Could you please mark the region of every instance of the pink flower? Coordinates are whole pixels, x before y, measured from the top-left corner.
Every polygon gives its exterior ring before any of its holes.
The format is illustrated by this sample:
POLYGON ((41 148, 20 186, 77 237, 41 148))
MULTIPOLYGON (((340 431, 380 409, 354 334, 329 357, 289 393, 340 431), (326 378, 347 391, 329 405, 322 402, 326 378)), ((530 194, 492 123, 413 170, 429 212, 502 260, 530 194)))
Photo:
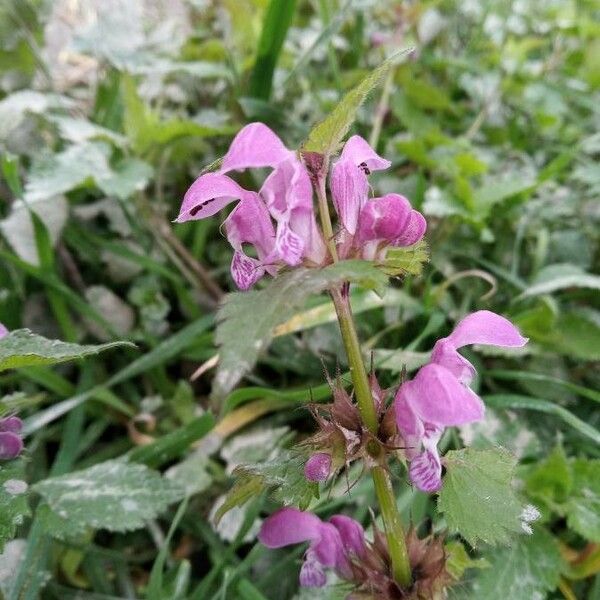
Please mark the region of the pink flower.
POLYGON ((0 324, 0 339, 7 336, 9 332, 7 328, 1 323, 0 324))
POLYGON ((22 422, 17 416, 8 416, 10 417, 0 418, 0 460, 10 460, 15 458, 20 454, 23 449, 23 442, 20 435, 22 428, 22 422))
POLYGON ((342 229, 340 252, 344 257, 353 252, 364 258, 371 260, 385 257, 385 248, 391 246, 410 246, 422 238, 426 229, 426 223, 423 216, 412 208, 408 200, 399 194, 388 194, 382 197, 369 199, 370 188, 367 176, 373 171, 386 169, 392 164, 377 154, 362 137, 355 135, 346 142, 340 157, 332 167, 330 186, 334 205, 339 216, 342 229))
POLYGON ((436 342, 429 363, 420 369, 414 379, 403 383, 396 395, 394 403, 398 428, 406 446, 405 454, 410 462, 409 475, 414 485, 423 491, 432 492, 439 490, 441 483, 441 461, 437 448, 437 444, 445 428, 482 420, 485 408, 481 399, 468 387, 476 373, 473 365, 458 353, 458 348, 471 344, 478 344, 508 347, 522 347, 528 342, 506 318, 489 311, 478 311, 467 316, 457 325, 451 335, 436 342))
POLYGON ((315 219, 312 197, 312 187, 308 173, 294 151, 288 150, 274 132, 262 123, 252 123, 243 128, 236 136, 224 158, 219 172, 202 175, 194 182, 185 195, 177 222, 206 218, 212 216, 233 201, 241 201, 225 222, 227 237, 235 251, 231 267, 232 277, 240 289, 249 289, 266 271, 275 275, 279 262, 294 266, 306 259, 317 264, 322 263, 327 252, 315 219), (239 171, 249 168, 273 168, 258 194, 244 189, 227 175, 231 171, 239 171), (247 256, 242 247, 244 243, 254 246, 258 259, 247 256), (271 217, 276 221, 276 230, 273 225, 271 217))
POLYGON ((363 528, 358 522, 344 515, 336 515, 330 518, 329 522, 323 522, 314 514, 289 507, 284 507, 266 519, 262 526, 258 536, 260 542, 270 548, 278 548, 304 542, 309 542, 300 573, 300 584, 305 587, 320 587, 326 584, 325 568, 333 569, 341 578, 352 579, 351 561, 355 558, 362 558, 366 552, 366 547, 363 528))

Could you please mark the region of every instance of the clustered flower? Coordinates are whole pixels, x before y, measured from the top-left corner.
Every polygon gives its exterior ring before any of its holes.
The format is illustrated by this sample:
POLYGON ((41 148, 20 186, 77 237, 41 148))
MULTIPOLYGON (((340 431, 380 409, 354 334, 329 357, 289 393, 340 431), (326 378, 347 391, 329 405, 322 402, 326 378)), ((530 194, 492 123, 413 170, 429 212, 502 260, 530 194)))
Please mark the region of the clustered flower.
POLYGON ((387 392, 382 390, 374 374, 370 373, 370 383, 371 393, 375 402, 378 425, 377 432, 373 433, 365 426, 357 406, 346 390, 339 376, 335 381, 328 377, 328 382, 332 392, 333 402, 326 404, 312 404, 310 409, 317 424, 317 432, 302 444, 311 451, 311 455, 305 465, 304 473, 307 480, 315 482, 324 481, 338 471, 355 461, 362 460, 368 466, 379 464, 378 460, 385 456, 386 451, 394 449, 391 444, 396 433, 395 419, 393 409, 388 408, 386 402, 387 392))
MULTIPOLYGON (((223 223, 226 235, 234 251, 231 267, 232 279, 241 290, 250 289, 266 272, 274 276, 284 266, 321 266, 330 261, 322 232, 316 222, 311 178, 306 166, 297 152, 287 149, 277 135, 263 123, 252 123, 243 128, 235 137, 218 171, 201 175, 186 192, 176 223, 211 217, 232 202, 238 203, 223 223), (242 187, 227 174, 231 172, 258 168, 272 169, 257 193, 242 187), (245 246, 252 246, 255 257, 246 253, 245 246)), ((422 238, 426 228, 425 218, 412 208, 407 199, 397 194, 388 194, 380 198, 369 198, 370 189, 367 177, 372 170, 387 169, 391 163, 378 155, 361 136, 353 136, 346 143, 338 160, 333 164, 330 180, 331 195, 339 218, 336 242, 340 258, 384 259, 387 247, 411 246, 422 238)))
POLYGON ((400 598, 434 597, 436 593, 453 581, 446 568, 446 556, 441 538, 431 536, 420 540, 413 529, 407 534, 407 549, 414 580, 410 590, 402 590, 394 580, 390 567, 391 563, 386 538, 377 526, 373 524, 373 542, 367 541, 362 524, 345 515, 335 515, 324 521, 311 512, 304 512, 294 508, 284 507, 265 519, 258 536, 259 541, 269 548, 278 548, 305 542, 309 542, 300 571, 300 585, 304 587, 323 587, 327 581, 326 570, 331 570, 340 578, 354 585, 354 590, 347 598, 376 598, 380 600, 392 600, 400 598))
MULTIPOLYGON (((322 155, 289 151, 273 131, 261 123, 251 123, 238 132, 217 171, 201 175, 186 192, 177 222, 209 218, 231 203, 238 202, 223 224, 226 236, 234 251, 230 270, 237 287, 246 291, 267 273, 275 277, 281 268, 300 266, 320 268, 333 260, 326 246, 333 241, 340 259, 360 258, 384 264, 389 249, 412 246, 421 240, 426 230, 425 218, 402 195, 392 193, 372 198, 368 176, 374 171, 390 168, 391 162, 379 156, 360 135, 349 138, 329 174, 329 187, 338 223, 333 240, 326 240, 316 221, 313 199, 313 184, 323 190, 322 155), (258 192, 245 189, 228 174, 249 169, 271 169, 258 192)), ((333 396, 331 404, 311 406, 319 429, 305 444, 312 452, 304 467, 305 478, 321 483, 354 460, 363 460, 366 466, 385 465, 385 454, 402 449, 409 463, 409 479, 420 490, 433 493, 441 488, 442 463, 437 446, 445 429, 483 419, 484 403, 469 387, 476 373, 474 366, 457 351, 472 344, 519 348, 528 342, 507 319, 489 311, 478 311, 465 317, 449 336, 436 341, 429 361, 411 380, 403 381, 391 403, 385 402, 389 393, 382 390, 372 372, 370 382, 378 423, 377 431, 369 431, 364 425, 358 408, 340 381, 329 381, 333 396)), ((374 542, 367 542, 361 524, 345 515, 335 515, 325 522, 312 513, 285 506, 265 520, 258 537, 270 549, 309 541, 300 573, 302 586, 323 586, 326 582, 326 568, 353 584, 356 592, 382 599, 432 597, 450 582, 442 540, 433 536, 420 541, 412 529, 406 539, 414 579, 411 590, 400 590, 391 572, 386 538, 374 527, 374 542)))
MULTIPOLYGON (((17 457, 23 449, 23 443, 21 435, 22 427, 22 420, 15 416, 9 416, 0 418, 0 460, 10 460, 17 457)), ((8 335, 8 331, 6 327, 0 323, 0 340, 8 335)))

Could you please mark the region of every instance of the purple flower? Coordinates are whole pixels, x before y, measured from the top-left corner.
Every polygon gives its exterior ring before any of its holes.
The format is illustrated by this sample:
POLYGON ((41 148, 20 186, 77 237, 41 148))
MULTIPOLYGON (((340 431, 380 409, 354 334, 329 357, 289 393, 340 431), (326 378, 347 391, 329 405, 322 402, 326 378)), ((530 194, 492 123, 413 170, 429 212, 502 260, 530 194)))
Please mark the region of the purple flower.
POLYGON ((22 428, 22 422, 17 416, 8 416, 10 417, 0 418, 0 460, 10 460, 15 458, 20 454, 23 449, 23 442, 20 435, 22 428))
POLYGON ((403 383, 396 395, 394 402, 397 425, 406 445, 405 454, 410 462, 409 475, 414 485, 425 492, 438 491, 441 485, 441 462, 437 446, 445 427, 460 425, 481 420, 484 414, 484 405, 480 398, 468 387, 476 373, 472 364, 458 353, 458 348, 471 344, 478 344, 508 347, 521 347, 528 342, 506 318, 489 311, 478 311, 465 317, 448 337, 438 340, 434 346, 430 362, 420 369, 414 379, 403 383))
POLYGON ((314 482, 318 482, 326 480, 331 472, 332 458, 330 454, 322 452, 317 452, 311 456, 305 464, 304 473, 307 480, 314 482))
POLYGON ((340 254, 345 257, 353 253, 370 260, 384 258, 386 248, 390 246, 410 246, 422 238, 426 229, 425 219, 420 213, 412 208, 408 200, 399 194, 388 194, 382 197, 369 199, 370 188, 367 176, 373 171, 386 169, 392 164, 377 154, 362 137, 355 135, 347 141, 338 160, 333 164, 330 184, 334 205, 339 216, 342 227, 340 246, 340 254))
POLYGON ((323 522, 314 514, 289 507, 284 507, 266 519, 262 526, 258 536, 260 542, 271 549, 309 541, 309 546, 305 554, 300 573, 300 584, 305 587, 320 587, 326 584, 325 568, 333 569, 341 578, 352 579, 351 561, 355 558, 363 558, 366 552, 366 546, 363 527, 356 521, 344 515, 335 515, 327 522, 323 522))
POLYGON ((294 151, 288 150, 274 132, 262 123, 252 123, 243 128, 236 136, 224 158, 219 172, 204 174, 195 181, 185 195, 177 222, 206 218, 212 216, 232 202, 239 200, 239 204, 225 223, 227 237, 235 251, 231 267, 232 277, 240 289, 249 289, 266 271, 274 275, 279 264, 298 265, 304 259, 320 265, 326 256, 326 249, 315 219, 312 197, 312 187, 308 173, 294 151), (226 174, 231 171, 239 171, 249 168, 273 168, 258 194, 244 189, 226 174), (247 256, 243 250, 243 244, 251 244, 256 249, 257 259, 247 256), (276 221, 276 230, 273 225, 271 217, 276 221))
POLYGON ((9 332, 7 328, 1 323, 0 324, 0 339, 7 336, 9 332))

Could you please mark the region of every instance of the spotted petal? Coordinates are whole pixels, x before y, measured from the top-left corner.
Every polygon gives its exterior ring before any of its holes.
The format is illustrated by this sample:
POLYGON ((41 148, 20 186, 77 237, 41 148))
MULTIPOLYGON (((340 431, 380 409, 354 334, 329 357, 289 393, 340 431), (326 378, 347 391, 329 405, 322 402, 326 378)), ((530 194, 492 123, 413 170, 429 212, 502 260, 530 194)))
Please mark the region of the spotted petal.
POLYGON ((215 173, 208 173, 199 177, 191 186, 186 193, 176 222, 180 223, 192 220, 202 219, 212 216, 229 204, 244 197, 248 192, 226 175, 215 173))
POLYGON ((412 483, 420 490, 429 493, 437 491, 441 488, 441 474, 442 470, 440 458, 437 449, 429 450, 424 450, 410 462, 409 471, 409 476, 412 483))
POLYGON ((366 175, 362 169, 348 160, 339 159, 332 167, 330 184, 334 206, 344 227, 351 235, 355 235, 358 224, 359 215, 368 197, 369 185, 366 175))
POLYGON ((354 135, 349 138, 345 144, 340 157, 343 160, 348 160, 357 166, 364 164, 369 171, 389 169, 391 162, 378 155, 365 139, 358 135, 354 135))
POLYGON ((362 137, 355 135, 348 139, 341 153, 339 160, 335 162, 332 168, 330 185, 335 208, 345 229, 353 236, 356 232, 360 213, 368 197, 369 186, 367 176, 371 171, 385 169, 389 167, 391 163, 377 154, 362 137))

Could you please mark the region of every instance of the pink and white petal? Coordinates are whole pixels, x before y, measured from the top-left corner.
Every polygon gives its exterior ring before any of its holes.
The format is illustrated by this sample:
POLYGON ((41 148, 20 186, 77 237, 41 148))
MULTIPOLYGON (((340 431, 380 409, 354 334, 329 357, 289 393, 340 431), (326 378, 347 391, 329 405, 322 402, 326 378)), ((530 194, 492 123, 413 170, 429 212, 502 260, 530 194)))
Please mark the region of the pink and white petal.
POLYGON ((327 250, 321 233, 316 221, 313 206, 307 209, 298 207, 292 210, 289 219, 289 225, 292 231, 298 235, 303 241, 304 246, 303 255, 316 264, 322 264, 327 254, 327 250))
POLYGON ((347 231, 353 236, 356 232, 360 213, 368 197, 369 186, 366 174, 350 160, 340 159, 332 167, 330 183, 333 203, 342 224, 347 231))
POLYGON ((0 339, 7 336, 9 334, 9 330, 1 323, 0 324, 0 339))
POLYGON ((327 578, 323 567, 316 557, 313 551, 309 549, 306 553, 300 572, 299 579, 301 587, 322 587, 326 584, 327 578))
POLYGON ((427 224, 423 215, 419 212, 413 209, 403 231, 401 233, 393 242, 393 246, 403 247, 412 245, 421 240, 425 233, 427 228, 427 224))
POLYGON ((292 152, 286 148, 280 138, 268 127, 262 123, 256 122, 248 125, 241 129, 233 140, 222 162, 220 172, 225 173, 232 170, 243 170, 249 168, 274 167, 279 163, 289 157, 292 152))
POLYGON ((451 371, 442 366, 430 363, 421 368, 405 392, 406 399, 416 416, 424 422, 443 427, 460 425, 480 420, 484 417, 484 405, 480 398, 471 390, 460 382, 451 371))
POLYGON ((236 250, 233 256, 230 269, 232 277, 237 287, 241 290, 245 291, 252 287, 264 274, 265 270, 260 261, 248 256, 241 251, 236 250))
POLYGON ((199 177, 190 187, 184 196, 179 215, 175 221, 178 223, 210 217, 232 202, 243 198, 248 192, 227 176, 216 173, 208 173, 199 177))
POLYGON ((275 250, 278 256, 286 263, 291 266, 297 266, 302 260, 305 248, 304 242, 300 236, 293 232, 288 221, 283 219, 278 223, 275 244, 275 250))
POLYGON ((366 554, 366 547, 364 530, 361 524, 355 520, 345 515, 334 515, 328 521, 338 530, 346 556, 354 556, 361 558, 366 554))
POLYGON ((317 540, 321 538, 321 530, 323 523, 317 516, 309 512, 304 512, 292 507, 284 507, 271 515, 264 521, 259 532, 258 537, 259 541, 268 548, 278 548, 303 542, 317 540))
POLYGON ((437 364, 446 368, 465 385, 469 385, 475 376, 476 372, 475 367, 457 351, 454 345, 450 342, 448 338, 441 338, 436 342, 432 351, 430 362, 437 364))
POLYGON ((415 456, 420 452, 422 438, 424 434, 424 424, 417 416, 413 410, 408 400, 411 395, 411 388, 415 384, 411 381, 405 381, 401 386, 397 392, 394 401, 394 409, 398 430, 403 439, 404 447, 404 453, 409 460, 415 456))
POLYGON ((277 166, 264 182, 259 193, 264 200, 272 215, 277 220, 281 218, 291 210, 298 208, 313 209, 312 192, 312 187, 309 176, 304 166, 294 154, 277 166))
POLYGON ((456 348, 471 344, 477 344, 507 347, 523 347, 529 340, 522 336, 517 328, 507 318, 490 311, 482 310, 470 314, 460 321, 448 339, 456 348))
POLYGON ((411 217, 412 209, 408 199, 398 194, 388 194, 382 197, 369 200, 365 203, 360 213, 358 231, 359 242, 363 242, 375 240, 385 240, 392 241, 403 233, 411 217))
POLYGON ((261 261, 272 252, 275 246, 275 230, 268 211, 260 197, 255 192, 248 192, 231 213, 224 223, 227 238, 234 249, 241 251, 243 243, 253 244, 256 248, 261 261))
POLYGON ((442 468, 440 458, 436 448, 432 449, 426 449, 418 455, 411 461, 409 469, 409 476, 412 483, 420 490, 429 493, 438 491, 441 487, 442 482, 441 479, 442 468))
POLYGON ((343 160, 348 160, 356 166, 365 165, 369 171, 388 169, 391 165, 391 162, 379 156, 375 151, 368 143, 365 139, 358 135, 354 135, 349 138, 345 144, 340 157, 343 160))

